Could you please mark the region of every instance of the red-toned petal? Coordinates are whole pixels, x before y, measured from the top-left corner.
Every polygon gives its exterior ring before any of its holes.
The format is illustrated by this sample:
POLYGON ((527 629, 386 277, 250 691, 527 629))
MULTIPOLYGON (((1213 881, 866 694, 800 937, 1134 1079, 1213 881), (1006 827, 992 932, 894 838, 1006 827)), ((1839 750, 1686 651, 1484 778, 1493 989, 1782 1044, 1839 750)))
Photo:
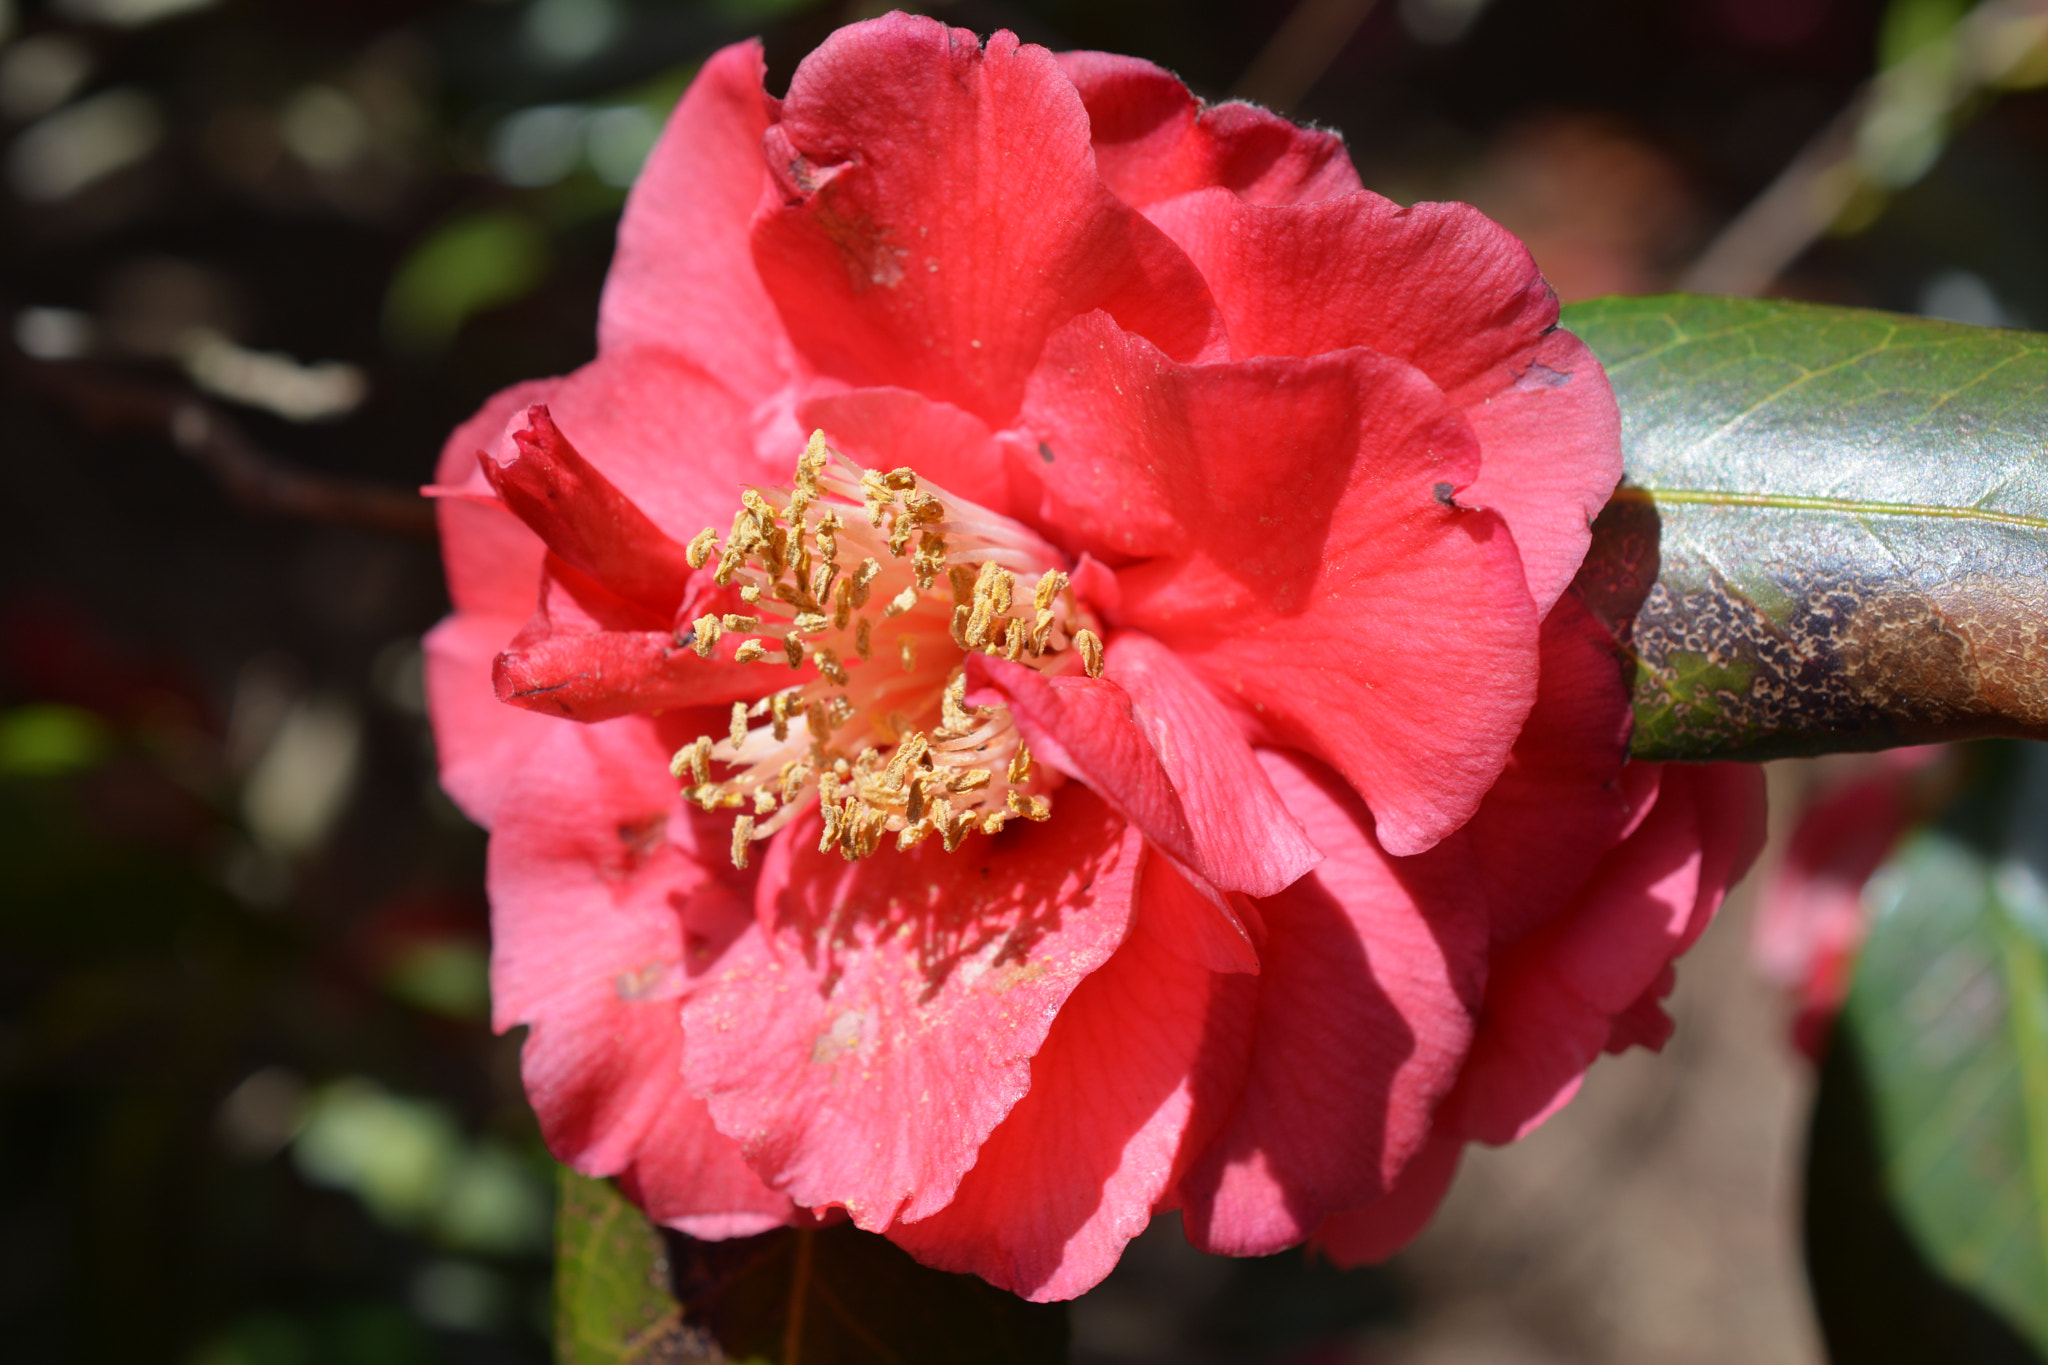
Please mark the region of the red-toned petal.
POLYGON ((704 1104, 686 1093, 680 1075, 680 1031, 670 1017, 664 1069, 669 1078, 664 1103, 648 1127, 648 1138, 618 1175, 621 1190, 656 1223, 677 1229, 698 1240, 721 1240, 755 1235, 798 1220, 799 1214, 788 1199, 765 1187, 741 1159, 739 1144, 717 1131, 704 1104))
POLYGON ((634 719, 598 726, 555 725, 511 783, 491 845, 488 879, 493 907, 492 987, 495 1028, 529 1027, 521 1062, 527 1090, 552 1151, 575 1168, 596 1176, 627 1172, 664 1222, 699 1217, 781 1222, 790 1214, 788 1200, 764 1187, 739 1158, 737 1146, 711 1130, 700 1107, 682 1092, 679 1065, 683 1042, 676 997, 687 985, 686 939, 725 933, 746 908, 666 834, 676 811, 675 785, 666 772, 667 745, 650 722, 634 719))
POLYGON ((1263 1254, 1304 1240, 1333 1212, 1365 1206, 1384 1196, 1425 1143, 1439 1099, 1450 1089, 1472 1035, 1486 968, 1486 910, 1453 842, 1422 858, 1388 859, 1373 842, 1370 817, 1335 774, 1304 758, 1261 753, 1273 783, 1326 857, 1320 867, 1284 892, 1258 902, 1268 930, 1262 947, 1257 1024, 1247 1081, 1231 1123, 1181 1185, 1189 1239, 1203 1249, 1231 1254, 1263 1254))
POLYGON ((1093 794, 1077 787, 1061 792, 1056 819, 973 840, 951 855, 930 841, 902 854, 889 849, 855 863, 815 851, 820 822, 811 814, 775 837, 764 861, 757 913, 764 923, 738 939, 684 1006, 685 1078, 708 1103, 720 1130, 739 1140, 754 1171, 805 1207, 840 1204, 869 1231, 930 1216, 948 1203, 986 1138, 1029 1087, 1031 1060, 1077 983, 1109 958, 1129 927, 1142 839, 1093 794))
POLYGON ((1609 382, 1592 352, 1573 334, 1555 329, 1511 358, 1506 373, 1498 368, 1489 379, 1466 386, 1459 398, 1485 453, 1479 477, 1460 496, 1465 502, 1501 512, 1514 532, 1539 610, 1547 609, 1573 579, 1590 546, 1590 527, 1620 479, 1620 416, 1609 382))
POLYGON ((1247 978, 1218 976, 1189 961, 1177 945, 1207 910, 1196 898, 1155 896, 1153 884, 1172 889, 1179 876, 1155 856, 1147 860, 1133 933, 1113 958, 1074 989, 1033 1062, 1031 1088, 989 1139, 950 1204, 926 1220, 893 1226, 888 1235, 929 1266, 974 1274, 1035 1301, 1071 1298, 1090 1289, 1114 1267, 1127 1241, 1144 1229, 1181 1164, 1205 1144, 1227 1102, 1242 1084, 1253 998, 1247 978))
POLYGON ((1467 827, 1468 845, 1492 910, 1493 936, 1498 947, 1516 942, 1558 914, 1581 888, 1597 862, 1620 838, 1631 813, 1620 784, 1631 725, 1628 697, 1610 636, 1573 594, 1559 600, 1543 624, 1538 699, 1505 767, 1467 827))
POLYGON ((513 415, 495 454, 479 455, 481 469, 507 508, 542 539, 554 555, 619 596, 642 607, 664 622, 672 617, 695 570, 687 562, 684 546, 665 534, 568 442, 543 404, 513 415))
POLYGON ((1368 192, 1302 206, 1260 207, 1216 189, 1159 205, 1148 212, 1199 263, 1227 318, 1233 356, 1310 356, 1361 345, 1422 369, 1470 421, 1486 455, 1477 479, 1458 493, 1462 502, 1499 511, 1516 534, 1539 611, 1547 609, 1575 573, 1590 541, 1590 526, 1621 474, 1618 411, 1600 365, 1577 339, 1556 329, 1558 303, 1520 240, 1466 204, 1421 204, 1405 209, 1368 192))
POLYGON ((459 808, 476 823, 489 829, 513 775, 527 762, 534 749, 559 721, 501 704, 494 695, 492 677, 494 659, 520 628, 521 621, 459 612, 443 620, 424 637, 425 683, 442 787, 459 808))
POLYGON ((1389 1193, 1365 1208, 1334 1214, 1325 1220, 1314 1235, 1313 1245, 1341 1268, 1383 1262, 1415 1237, 1428 1222, 1452 1183, 1462 1150, 1462 1140, 1434 1133, 1426 1146, 1404 1169, 1389 1193))
POLYGON ((1004 455, 985 423, 967 411, 905 389, 869 387, 809 399, 797 407, 798 420, 805 429, 823 429, 839 449, 868 468, 886 470, 908 465, 923 479, 949 492, 995 510, 1010 507, 1014 500, 1004 455))
POLYGON ((1339 135, 1301 127, 1257 106, 1234 101, 1203 107, 1171 72, 1141 59, 1102 52, 1081 51, 1058 54, 1060 68, 1077 88, 1089 117, 1098 171, 1112 192, 1138 208, 1194 190, 1219 186, 1258 204, 1302 203, 1357 191, 1362 187, 1339 135))
POLYGON ((508 707, 585 722, 756 698, 764 692, 758 668, 722 660, 700 660, 670 632, 613 631, 586 633, 555 633, 522 642, 498 656, 491 674, 496 700, 508 707))
POLYGON ((678 352, 752 403, 782 384, 782 324, 753 267, 749 228, 769 183, 760 141, 770 122, 772 102, 763 89, 764 67, 760 43, 751 41, 725 48, 707 60, 677 106, 628 196, 600 306, 599 347, 605 353, 646 346, 678 352))
POLYGON ((968 656, 969 703, 1005 705, 1037 758, 1091 788, 1141 831, 1149 842, 1220 891, 1262 896, 1281 889, 1314 865, 1320 856, 1274 793, 1235 724, 1208 695, 1153 642, 1144 641, 1127 651, 1133 680, 1155 708, 1142 708, 1116 678, 1048 677, 1029 666, 986 655, 968 656), (1243 784, 1226 794, 1211 786, 1227 782, 1243 784))
POLYGON ((1130 695, 1133 714, 1152 745, 1178 795, 1199 854, 1198 870, 1216 887, 1256 897, 1273 895, 1313 868, 1322 857, 1280 799, 1255 758, 1238 721, 1188 668, 1161 644, 1137 631, 1116 632, 1108 643, 1105 673, 1130 695))
POLYGON ((787 200, 755 221, 754 258, 799 350, 822 372, 855 385, 899 384, 955 405, 998 427, 1010 422, 1047 334, 1078 313, 1101 307, 1172 355, 1192 357, 1220 339, 1218 321, 1200 277, 1163 235, 1106 189, 1095 174, 1086 113, 1049 52, 998 32, 983 48, 973 34, 920 17, 895 14, 837 31, 801 63, 765 146, 787 200))
POLYGON ((676 354, 645 348, 609 351, 563 380, 548 401, 553 420, 586 460, 668 537, 686 543, 706 526, 729 527, 743 484, 786 482, 802 449, 798 443, 766 460, 756 453, 751 408, 730 389, 676 354))
MULTIPOLYGON (((532 610, 544 547, 539 539, 504 508, 459 498, 439 497, 435 507, 451 599, 457 610, 505 616, 521 620, 532 610)), ((437 466, 437 484, 447 488, 470 486, 479 494, 491 494, 478 469, 478 457, 496 446, 514 414, 551 397, 562 381, 549 379, 518 384, 491 396, 477 413, 457 428, 446 441, 437 466)))
POLYGON ((1538 624, 1513 540, 1496 516, 1452 506, 1448 492, 1478 468, 1469 428, 1412 367, 1364 352, 1193 367, 1177 365, 1096 314, 1063 328, 1033 379, 1026 421, 1054 453, 1040 522, 1058 530, 1068 547, 1119 564, 1120 624, 1157 637, 1283 744, 1301 748, 1339 769, 1372 806, 1382 847, 1401 855, 1422 851, 1469 818, 1504 764, 1536 694, 1538 624))
POLYGON ((1652 808, 1632 834, 1605 857, 1572 905, 1551 924, 1498 958, 1487 993, 1484 1031, 1476 1042, 1454 1104, 1458 1131, 1494 1143, 1510 1141, 1533 1129, 1566 1100, 1609 1040, 1614 1017, 1631 1009, 1690 941, 1697 909, 1719 899, 1719 889, 1702 882, 1703 842, 1698 794, 1685 767, 1666 768, 1652 808))

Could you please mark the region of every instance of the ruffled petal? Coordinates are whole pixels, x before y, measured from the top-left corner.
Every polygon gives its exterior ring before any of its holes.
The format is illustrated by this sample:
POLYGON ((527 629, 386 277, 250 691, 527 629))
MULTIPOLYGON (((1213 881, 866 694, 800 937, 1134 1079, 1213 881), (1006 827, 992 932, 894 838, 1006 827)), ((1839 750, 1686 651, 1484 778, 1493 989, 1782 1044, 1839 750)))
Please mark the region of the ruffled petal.
POLYGON ((521 1062, 527 1091, 553 1153, 587 1175, 626 1174, 661 1220, 722 1219, 728 1227, 773 1225, 789 1217, 789 1201, 765 1187, 740 1160, 738 1146, 712 1130, 701 1105, 683 1093, 679 1066, 683 1042, 676 1001, 688 981, 688 945, 729 936, 732 918, 746 919, 745 904, 667 835, 671 821, 682 817, 664 764, 668 747, 649 721, 630 719, 599 726, 552 725, 511 783, 491 845, 488 880, 493 907, 492 987, 495 1028, 529 1027, 521 1062))
POLYGON ((1279 895, 1258 902, 1267 930, 1261 953, 1258 1014, 1248 1077, 1231 1122, 1181 1185, 1189 1239, 1202 1249, 1230 1254, 1262 1254, 1296 1244, 1316 1230, 1331 1213, 1365 1206, 1386 1195, 1427 1140, 1438 1101, 1450 1090, 1472 1035, 1485 978, 1488 935, 1484 903, 1453 840, 1420 858, 1390 859, 1373 842, 1370 817, 1334 773, 1297 755, 1260 754, 1274 784, 1326 858, 1316 870, 1279 895))
POLYGON ((1334 1214, 1324 1220, 1312 1239, 1312 1245, 1338 1266, 1347 1268, 1384 1261, 1414 1238, 1432 1217, 1454 1178, 1463 1148, 1462 1140, 1436 1133, 1402 1172, 1388 1193, 1367 1207, 1334 1214))
POLYGON ((1357 350, 1321 357, 1182 367, 1096 313, 1062 329, 1033 380, 1024 420, 1053 454, 1040 520, 1075 551, 1120 565, 1118 622, 1164 642, 1282 744, 1303 749, 1340 770, 1373 808, 1382 847, 1401 855, 1422 851, 1469 818, 1504 764, 1536 694, 1538 625, 1513 540, 1496 516, 1455 506, 1450 494, 1479 464, 1468 428, 1424 377, 1407 365, 1357 350))
POLYGON ((684 1007, 684 1074, 723 1132, 739 1140, 753 1170, 806 1208, 838 1204, 869 1231, 928 1217, 948 1203, 984 1141, 1030 1085, 1030 1062, 1077 983, 1107 960, 1127 933, 1143 840, 1099 800, 1078 787, 1062 793, 1057 820, 1012 828, 948 855, 931 842, 849 863, 815 849, 820 824, 814 812, 775 837, 765 860, 757 905, 760 924, 739 939, 684 1007))
POLYGON ((493 667, 497 655, 520 628, 520 621, 460 612, 443 620, 424 637, 425 686, 431 715, 441 785, 453 802, 477 824, 490 829, 512 778, 557 721, 500 703, 493 692, 493 667))
POLYGON ((1206 910, 1195 897, 1156 895, 1154 886, 1171 891, 1179 875, 1153 855, 1146 864, 1133 933, 1110 961, 1076 987, 1032 1063, 1032 1087, 985 1144, 950 1205, 925 1220, 895 1225, 888 1235, 929 1266, 972 1273, 1035 1301, 1066 1299, 1089 1290, 1114 1267, 1127 1241, 1143 1230, 1185 1159, 1205 1145, 1226 1104, 1242 1085, 1254 998, 1248 978, 1216 975, 1189 961, 1177 944, 1203 927, 1185 920, 1206 910))
POLYGON ((1002 426, 1012 418, 1045 337, 1078 313, 1101 307, 1172 355, 1191 358, 1220 341, 1220 326, 1200 276, 1157 230, 1108 191, 1095 174, 1086 112, 1049 52, 998 32, 984 49, 972 33, 901 13, 836 32, 801 63, 765 144, 786 202, 763 210, 754 227, 755 260, 800 352, 823 373, 854 385, 901 384, 1002 426))
POLYGON ((1148 737, 1179 797, 1200 857, 1196 867, 1216 887, 1256 897, 1275 894, 1317 865, 1322 856, 1280 799, 1258 763, 1238 721, 1176 655, 1140 632, 1116 632, 1108 642, 1105 675, 1118 683, 1130 697, 1133 714, 1148 737))
POLYGON ((1669 965, 1698 937, 1734 880, 1745 871, 1761 846, 1763 805, 1760 770, 1745 765, 1666 765, 1647 816, 1599 864, 1571 905, 1551 923, 1500 957, 1488 988, 1484 1027, 1449 1110, 1457 1131, 1493 1144, 1515 1140, 1538 1126, 1572 1096, 1587 1069, 1611 1041, 1660 1041, 1664 1031, 1642 1015, 1669 986, 1669 965))
POLYGON ((1521 241, 1466 204, 1420 204, 1406 209, 1366 192, 1301 206, 1261 207, 1222 190, 1207 190, 1157 205, 1147 212, 1200 266, 1226 316, 1233 356, 1312 356, 1360 345, 1421 369, 1469 419, 1486 455, 1480 473, 1459 500, 1501 512, 1516 535, 1539 611, 1546 610, 1571 580, 1590 543, 1590 526, 1620 477, 1619 413, 1604 374, 1590 352, 1570 334, 1557 331, 1558 302, 1521 241))
POLYGON ((1098 171, 1109 188, 1127 203, 1139 208, 1198 189, 1219 186, 1257 204, 1303 203, 1358 191, 1362 186, 1338 134, 1299 126, 1258 106, 1233 101, 1204 107, 1171 72, 1142 59, 1101 52, 1061 52, 1058 64, 1079 93, 1088 114, 1098 171))
POLYGON ((628 196, 600 305, 599 346, 603 354, 649 346, 678 353, 752 404, 783 383, 785 332, 754 268, 748 228, 769 184, 760 141, 770 122, 773 102, 763 90, 764 68, 761 45, 753 40, 723 49, 707 60, 676 107, 628 196))
POLYGON ((1628 697, 1610 635, 1574 595, 1561 597, 1543 624, 1538 699, 1502 773, 1467 826, 1468 845, 1491 907, 1494 941, 1501 947, 1519 940, 1557 915, 1583 886, 1596 863, 1622 835, 1632 813, 1621 783, 1631 725, 1628 697))

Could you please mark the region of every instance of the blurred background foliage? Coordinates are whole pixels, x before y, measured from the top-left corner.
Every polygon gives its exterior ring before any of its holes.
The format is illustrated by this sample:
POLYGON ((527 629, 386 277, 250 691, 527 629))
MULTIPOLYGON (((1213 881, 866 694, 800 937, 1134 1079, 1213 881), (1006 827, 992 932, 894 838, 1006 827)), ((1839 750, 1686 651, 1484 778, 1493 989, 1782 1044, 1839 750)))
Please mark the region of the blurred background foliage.
MULTIPOLYGON (((766 35, 773 89, 832 26, 876 11, 852 0, 0 0, 0 349, 9 512, 0 557, 0 1340, 9 1359, 255 1365, 546 1359, 552 1171, 517 1086, 516 1041, 489 1035, 481 839, 435 789, 416 639, 446 607, 428 517, 414 497, 446 432, 498 386, 585 361, 619 207, 666 111, 708 51, 752 32, 766 35)), ((1469 198, 1521 234, 1566 299, 1676 285, 1771 292, 2004 325, 2048 324, 2048 18, 2009 0, 1381 0, 954 0, 925 8, 974 29, 1150 56, 1214 99, 1238 92, 1344 131, 1367 184, 1398 199, 1469 198)), ((1432 1281, 1401 1269, 1345 1277, 1291 1258, 1224 1266, 1149 1237, 1074 1321, 1079 1359, 1404 1360, 1400 1324, 1425 1315, 1432 1281)))

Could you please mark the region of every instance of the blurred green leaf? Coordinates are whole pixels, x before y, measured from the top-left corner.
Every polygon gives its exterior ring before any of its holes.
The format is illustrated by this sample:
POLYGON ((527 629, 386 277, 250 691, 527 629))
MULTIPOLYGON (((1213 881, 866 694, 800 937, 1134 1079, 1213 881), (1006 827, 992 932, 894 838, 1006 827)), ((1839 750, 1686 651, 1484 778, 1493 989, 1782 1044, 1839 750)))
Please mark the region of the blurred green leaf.
POLYGON ((1880 69, 1894 66, 1930 43, 1947 40, 1971 6, 1971 0, 1889 0, 1879 32, 1878 63, 1880 69))
POLYGON ((556 1359, 563 1365, 669 1365, 673 1362, 718 1361, 721 1357, 692 1329, 684 1327, 682 1310, 669 1289, 669 1268, 660 1235, 608 1181, 588 1179, 562 1166, 558 1190, 555 1287, 556 1359))
POLYGON ((974 1277, 928 1270, 885 1239, 844 1223, 821 1229, 783 1229, 750 1238, 711 1243, 653 1231, 634 1207, 607 1184, 563 1171, 557 1229, 557 1359, 568 1365, 626 1362, 738 1361, 780 1365, 1023 1365, 1066 1360, 1065 1306, 1029 1304, 974 1277))
POLYGON ((1781 301, 1670 296, 1592 301, 1566 308, 1564 320, 1603 360, 1622 408, 1625 485, 1602 515, 1579 587, 1632 654, 1637 757, 1660 759, 1760 759, 1988 735, 2048 738, 2048 336, 1781 301))
POLYGON ((545 278, 550 254, 543 229, 523 215, 504 211, 490 211, 460 217, 437 228, 413 248, 394 275, 385 300, 384 323, 388 341, 399 352, 412 355, 432 354, 446 345, 470 316, 525 296, 545 278))
POLYGON ((435 940, 413 944, 396 956, 384 973, 383 984, 394 996, 416 1006, 454 1019, 483 1019, 489 1013, 488 958, 482 946, 461 940, 435 940))
POLYGON ((112 737, 105 723, 88 711, 61 705, 33 705, 12 708, 0 713, 0 774, 31 776, 55 776, 96 766, 112 752, 112 737))
POLYGON ((1809 1207, 1809 1246, 1818 1300, 1836 1365, 1895 1360, 2025 1361, 2048 1351, 2048 747, 2009 745, 1990 748, 1984 776, 1942 823, 1909 840, 1865 890, 1872 920, 1817 1103, 1809 1207))

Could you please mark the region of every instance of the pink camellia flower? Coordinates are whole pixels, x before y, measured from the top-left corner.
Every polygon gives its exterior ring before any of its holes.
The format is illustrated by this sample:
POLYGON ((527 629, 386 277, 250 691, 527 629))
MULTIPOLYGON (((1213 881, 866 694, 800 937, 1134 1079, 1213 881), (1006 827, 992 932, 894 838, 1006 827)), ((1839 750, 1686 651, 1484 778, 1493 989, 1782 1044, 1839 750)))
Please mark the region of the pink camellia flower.
POLYGON ((1387 1254, 1428 1218, 1467 1140, 1509 1141, 1564 1102, 1601 1049, 1662 1041, 1669 970, 1756 848, 1753 773, 1623 766, 1629 712, 1609 640, 1568 588, 1620 466, 1611 390, 1518 242, 1464 205, 1397 206, 1363 191, 1339 141, 1242 104, 1201 107, 1172 76, 1140 60, 1047 51, 895 14, 837 32, 770 99, 756 44, 716 54, 684 97, 629 201, 589 366, 502 393, 449 441, 438 488, 454 613, 429 637, 429 687, 447 790, 490 830, 496 1025, 525 1027, 524 1078, 552 1149, 580 1171, 613 1176, 656 1220, 703 1238, 738 1236, 837 1211, 935 1264, 1045 1300, 1089 1289, 1156 1212, 1179 1208, 1197 1246, 1252 1255, 1314 1239, 1346 1263, 1387 1254))
POLYGON ((1797 1006, 1791 1031, 1793 1046, 1813 1061, 1822 1058, 1833 1021, 1846 1000, 1869 920, 1863 899, 1866 885, 1909 830, 1936 810, 1949 783, 1936 767, 1953 752, 1945 745, 1905 747, 1850 761, 1856 774, 1824 788, 1808 803, 1784 848, 1783 858, 1763 881, 1752 932, 1751 957, 1762 975, 1787 991, 1797 1006))

